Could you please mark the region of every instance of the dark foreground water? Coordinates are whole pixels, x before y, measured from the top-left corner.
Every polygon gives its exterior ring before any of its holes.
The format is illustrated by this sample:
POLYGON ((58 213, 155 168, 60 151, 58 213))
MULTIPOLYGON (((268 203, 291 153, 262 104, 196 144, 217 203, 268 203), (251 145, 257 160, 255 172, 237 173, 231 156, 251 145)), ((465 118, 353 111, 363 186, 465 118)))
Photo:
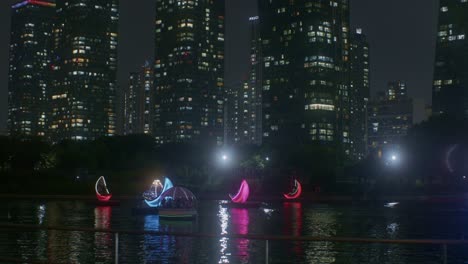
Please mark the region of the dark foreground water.
MULTIPOLYGON (((115 207, 98 207, 79 201, 9 201, 1 200, 0 205, 0 222, 51 225, 56 226, 148 230, 195 232, 218 234, 259 234, 389 238, 461 239, 468 234, 468 211, 461 206, 407 204, 402 203, 390 209, 381 204, 368 205, 364 204, 343 205, 292 203, 272 203, 258 209, 230 209, 222 207, 219 201, 205 201, 200 203, 198 220, 193 222, 178 222, 159 220, 158 215, 132 215, 131 210, 135 203, 127 202, 115 207)), ((182 237, 139 235, 120 235, 120 263, 265 263, 265 242, 245 239, 201 239, 182 237)), ((17 232, 0 230, 0 257, 7 257, 46 261, 50 263, 114 263, 114 239, 113 234, 57 231, 17 232)), ((441 246, 414 246, 371 244, 352 244, 321 242, 304 242, 283 241, 270 243, 270 263, 441 263, 441 246)), ((468 263, 468 248, 464 246, 448 246, 449 263, 468 263)))

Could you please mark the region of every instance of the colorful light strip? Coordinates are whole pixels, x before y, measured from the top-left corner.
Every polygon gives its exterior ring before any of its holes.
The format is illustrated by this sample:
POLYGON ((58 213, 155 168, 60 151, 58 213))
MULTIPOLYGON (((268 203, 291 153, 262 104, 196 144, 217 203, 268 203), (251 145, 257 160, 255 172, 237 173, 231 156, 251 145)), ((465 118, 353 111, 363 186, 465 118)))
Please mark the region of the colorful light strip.
POLYGON ((164 186, 159 196, 158 196, 153 200, 144 200, 146 204, 150 207, 160 207, 161 203, 161 195, 173 187, 173 185, 170 179, 166 177, 164 182, 164 186))
POLYGON ((15 9, 28 5, 28 4, 37 5, 48 7, 54 7, 57 5, 54 3, 44 1, 32 0, 26 0, 21 2, 20 2, 12 6, 13 9, 15 9))

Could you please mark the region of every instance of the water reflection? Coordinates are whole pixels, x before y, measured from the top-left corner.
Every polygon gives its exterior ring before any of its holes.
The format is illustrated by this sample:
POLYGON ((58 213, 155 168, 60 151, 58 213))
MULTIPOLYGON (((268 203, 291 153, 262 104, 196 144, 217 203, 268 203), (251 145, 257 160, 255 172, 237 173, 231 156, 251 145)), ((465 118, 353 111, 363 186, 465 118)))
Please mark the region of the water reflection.
MULTIPOLYGON (((244 235, 249 233, 249 213, 247 209, 241 208, 232 208, 230 212, 232 219, 232 228, 235 233, 244 235)), ((237 254, 241 263, 249 263, 249 247, 250 241, 247 239, 236 239, 235 241, 237 250, 237 254)))
MULTIPOLYGON (((144 263, 191 263, 191 256, 193 252, 193 239, 188 237, 159 236, 153 235, 144 235, 144 242, 142 246, 144 253, 144 263)), ((193 221, 174 221, 160 220, 158 215, 147 215, 144 219, 144 230, 171 232, 193 232, 193 221)))
MULTIPOLYGON (((308 223, 306 231, 308 235, 323 237, 337 236, 337 215, 334 209, 329 207, 324 207, 322 208, 318 207, 316 208, 312 208, 306 211, 305 216, 305 221, 308 223)), ((309 242, 305 251, 305 255, 307 263, 313 263, 330 264, 335 262, 336 258, 336 250, 332 247, 334 247, 333 243, 327 242, 309 242)))
MULTIPOLYGON (((45 258, 47 250, 47 231, 43 230, 39 231, 38 230, 38 234, 37 243, 38 241, 36 252, 36 257, 37 259, 41 259, 45 258)), ((37 207, 37 220, 40 226, 41 225, 42 225, 46 216, 46 204, 42 204, 37 207)))
MULTIPOLYGON (((303 213, 302 204, 299 202, 284 202, 283 205, 284 214, 283 212, 284 221, 283 230, 283 234, 286 235, 301 236, 303 231, 303 213)), ((299 241, 293 241, 294 245, 293 249, 296 255, 303 255, 303 243, 299 241)))
MULTIPOLYGON (((113 235, 110 233, 105 233, 97 232, 94 234, 95 254, 95 261, 101 261, 105 263, 111 262, 113 258, 112 254, 113 252, 113 235)), ((94 209, 94 227, 97 229, 111 229, 112 207, 108 206, 99 206, 94 209)))
MULTIPOLYGON (((219 218, 220 225, 221 229, 221 235, 229 233, 227 231, 229 219, 229 215, 227 211, 227 208, 225 208, 220 205, 217 206, 219 206, 219 210, 217 215, 219 218)), ((218 262, 219 263, 229 263, 229 258, 227 257, 231 254, 227 252, 228 242, 229 238, 222 238, 219 240, 220 244, 220 258, 218 262)))

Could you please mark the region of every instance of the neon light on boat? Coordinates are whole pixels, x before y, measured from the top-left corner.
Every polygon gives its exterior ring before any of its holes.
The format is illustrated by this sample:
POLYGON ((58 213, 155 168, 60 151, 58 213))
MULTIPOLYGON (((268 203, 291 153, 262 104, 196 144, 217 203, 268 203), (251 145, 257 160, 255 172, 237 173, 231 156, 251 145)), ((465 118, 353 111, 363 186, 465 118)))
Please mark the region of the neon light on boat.
POLYGON ((300 196, 302 192, 302 188, 300 183, 298 182, 300 181, 295 180, 294 185, 293 191, 287 194, 283 194, 285 198, 289 200, 296 199, 300 196))
POLYGON ((170 189, 174 186, 173 185, 170 179, 166 177, 164 182, 164 186, 160 194, 155 199, 151 200, 144 200, 147 205, 151 207, 159 207, 161 204, 161 194, 170 189))
POLYGON ((245 203, 247 200, 249 196, 249 186, 245 179, 243 180, 239 189, 236 195, 234 196, 233 197, 230 193, 229 195, 231 199, 232 202, 237 203, 245 203))
POLYGON ((104 202, 109 201, 112 196, 109 192, 107 188, 106 182, 104 176, 101 176, 96 182, 95 186, 95 190, 97 198, 99 201, 103 201, 104 202), (98 186, 101 181, 103 185, 106 192, 106 194, 101 194, 98 190, 98 186))
POLYGON ((43 6, 48 7, 54 7, 57 5, 54 3, 44 1, 32 0, 26 0, 21 2, 20 2, 12 6, 13 9, 16 9, 24 6, 30 4, 43 6))

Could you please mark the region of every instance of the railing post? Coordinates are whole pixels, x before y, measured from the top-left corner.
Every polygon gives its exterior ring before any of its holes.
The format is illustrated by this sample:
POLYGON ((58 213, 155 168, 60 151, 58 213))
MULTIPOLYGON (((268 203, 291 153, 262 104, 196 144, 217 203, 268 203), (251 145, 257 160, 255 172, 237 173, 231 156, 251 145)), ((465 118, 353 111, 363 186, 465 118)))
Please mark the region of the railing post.
POLYGON ((268 264, 269 264, 269 240, 264 241, 266 242, 265 247, 265 263, 268 264))
POLYGON ((115 234, 115 264, 118 264, 119 262, 119 234, 117 231, 115 234))
POLYGON ((443 260, 443 264, 447 264, 447 244, 443 244, 442 248, 443 252, 443 257, 442 255, 443 260))

